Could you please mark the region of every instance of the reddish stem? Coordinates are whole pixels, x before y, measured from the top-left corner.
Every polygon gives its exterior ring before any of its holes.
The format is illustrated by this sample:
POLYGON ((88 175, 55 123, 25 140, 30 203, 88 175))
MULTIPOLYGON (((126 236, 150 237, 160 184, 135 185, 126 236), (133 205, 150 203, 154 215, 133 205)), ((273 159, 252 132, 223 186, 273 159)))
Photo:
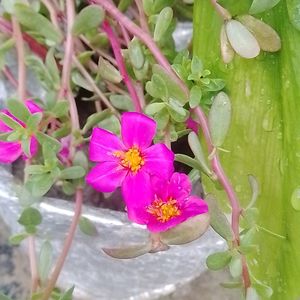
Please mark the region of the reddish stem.
MULTIPOLYGON (((214 171, 227 194, 229 200, 232 208, 232 228, 234 236, 234 242, 237 246, 239 243, 239 221, 241 209, 240 210, 239 202, 237 198, 233 188, 222 167, 217 152, 213 157, 211 161, 213 171, 214 171)), ((198 119, 200 125, 202 129, 203 133, 208 149, 211 154, 214 148, 212 144, 208 123, 205 115, 203 111, 199 107, 194 109, 194 111, 198 119)))
POLYGON ((244 256, 243 255, 241 259, 242 261, 242 273, 244 285, 245 291, 245 293, 247 293, 247 289, 251 286, 251 283, 249 271, 247 265, 246 257, 244 256))
POLYGON ((58 259, 56 263, 53 271, 47 285, 43 294, 42 300, 47 300, 50 296, 53 289, 54 288, 65 261, 72 244, 81 213, 82 206, 83 200, 83 192, 82 188, 77 188, 76 193, 75 212, 65 241, 64 244, 63 250, 58 259))
POLYGON ((114 32, 107 21, 103 21, 102 28, 106 33, 110 41, 114 55, 118 64, 119 69, 121 74, 123 78, 123 80, 126 85, 137 112, 141 112, 142 110, 140 102, 137 93, 127 72, 126 68, 121 52, 121 48, 118 40, 114 32))
POLYGON ((167 59, 164 56, 153 40, 151 36, 141 29, 126 16, 119 11, 115 6, 115 5, 108 0, 88 0, 89 3, 93 4, 97 4, 103 7, 108 13, 128 30, 132 34, 140 39, 150 50, 156 59, 159 64, 168 72, 170 76, 181 88, 185 93, 187 97, 189 94, 189 90, 181 79, 177 77, 176 73, 173 70, 167 59))

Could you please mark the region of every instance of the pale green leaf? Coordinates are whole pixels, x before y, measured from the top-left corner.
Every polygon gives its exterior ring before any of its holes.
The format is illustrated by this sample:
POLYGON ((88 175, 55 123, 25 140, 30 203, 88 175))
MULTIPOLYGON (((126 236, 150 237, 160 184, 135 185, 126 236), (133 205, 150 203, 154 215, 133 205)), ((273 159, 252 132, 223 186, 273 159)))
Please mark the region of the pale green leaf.
POLYGON ((214 98, 212 106, 210 110, 208 119, 209 123, 209 126, 211 134, 212 142, 215 147, 220 147, 223 143, 225 139, 230 126, 231 118, 231 105, 229 97, 223 92, 221 92, 214 98))
POLYGON ((74 35, 79 35, 98 28, 103 20, 105 15, 105 14, 102 8, 98 5, 89 5, 80 11, 78 15, 76 16, 73 27, 72 31, 74 35))
POLYGON ((226 251, 224 252, 217 252, 212 254, 207 257, 206 261, 207 267, 211 270, 219 270, 224 268, 230 263, 232 256, 231 252, 230 251, 226 251))
POLYGON ((86 217, 82 216, 80 217, 79 226, 80 230, 85 234, 91 236, 96 236, 98 234, 96 226, 86 217))
POLYGON ((45 282, 47 280, 49 273, 51 269, 53 258, 53 248, 50 242, 48 241, 44 241, 41 247, 39 257, 38 269, 40 278, 42 282, 45 282))
POLYGON ((166 32, 171 23, 173 16, 173 11, 171 7, 165 7, 159 14, 157 19, 154 31, 154 41, 157 42, 161 40, 166 32))
POLYGON ((16 4, 14 8, 14 11, 15 15, 19 22, 27 28, 35 32, 36 32, 42 36, 46 39, 51 41, 55 43, 55 44, 59 43, 62 39, 62 37, 55 27, 47 18, 31 9, 29 6, 22 4, 16 4))
POLYGON ((261 13, 272 8, 277 5, 280 1, 281 0, 253 0, 252 4, 249 10, 249 13, 252 14, 256 14, 261 13))

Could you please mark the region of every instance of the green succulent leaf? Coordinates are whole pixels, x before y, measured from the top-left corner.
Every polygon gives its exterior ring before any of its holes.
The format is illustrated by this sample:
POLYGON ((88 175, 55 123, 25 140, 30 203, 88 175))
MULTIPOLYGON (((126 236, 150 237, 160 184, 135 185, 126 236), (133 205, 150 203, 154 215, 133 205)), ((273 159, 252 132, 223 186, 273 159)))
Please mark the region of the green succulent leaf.
POLYGON ((230 126, 231 116, 231 105, 229 97, 223 92, 219 92, 214 99, 208 118, 210 131, 211 133, 212 142, 215 147, 220 147, 223 143, 225 139, 230 126))
POLYGON ((72 286, 71 288, 67 290, 64 294, 60 296, 58 300, 71 300, 74 298, 72 297, 75 287, 76 286, 72 286))
POLYGON ((252 14, 256 14, 261 13, 272 8, 278 4, 280 0, 253 0, 252 4, 249 10, 249 13, 252 14))
POLYGON ((23 210, 19 219, 18 218, 18 223, 24 226, 35 226, 39 225, 42 221, 42 216, 40 212, 35 208, 31 207, 28 207, 23 210))
POLYGON ((89 130, 100 122, 102 121, 111 115, 111 113, 109 109, 106 109, 100 112, 95 113, 89 116, 82 130, 82 133, 85 134, 89 130))
POLYGON ((206 261, 207 267, 211 270, 219 270, 225 268, 230 262, 232 257, 232 253, 230 251, 226 251, 224 252, 217 252, 212 254, 208 256, 206 261))
MULTIPOLYGON (((28 233, 24 232, 23 232, 16 234, 9 237, 9 244, 14 246, 19 245, 22 241, 28 237, 28 233)), ((1 300, 1 296, 0 298, 1 300)))
POLYGON ((105 14, 102 8, 98 5, 89 5, 80 11, 78 15, 76 16, 73 27, 72 31, 74 35, 78 35, 83 34, 90 31, 98 28, 102 22, 104 18, 105 14))
POLYGON ((157 42, 161 40, 162 39, 171 23, 173 16, 173 11, 171 7, 165 7, 159 14, 157 19, 154 31, 154 41, 157 42))
POLYGON ((30 115, 30 113, 26 106, 23 102, 14 99, 10 99, 9 101, 8 99, 7 105, 8 109, 12 115, 13 115, 18 119, 24 122, 26 122, 30 115))
POLYGON ((80 217, 79 226, 80 230, 85 234, 91 236, 96 236, 98 234, 96 226, 90 221, 91 220, 86 217, 82 216, 80 217))
POLYGON ((128 46, 129 52, 129 57, 130 61, 134 67, 134 68, 139 69, 140 69, 143 67, 145 60, 143 50, 138 39, 134 38, 131 41, 128 46))
POLYGON ((115 108, 126 111, 134 111, 134 106, 131 98, 127 95, 119 95, 113 94, 115 95, 111 95, 109 98, 111 102, 111 103, 115 108))
POLYGON ((85 174, 86 173, 84 168, 80 166, 73 166, 62 170, 60 173, 60 179, 66 179, 70 180, 71 179, 75 179, 82 178, 85 174))
POLYGON ((147 105, 145 109, 145 113, 151 116, 160 111, 165 107, 165 104, 161 102, 159 103, 151 103, 147 105))
POLYGON ((191 149, 194 154, 196 159, 199 163, 201 167, 201 168, 208 176, 212 176, 212 172, 209 167, 207 163, 207 160, 205 156, 203 151, 202 146, 198 137, 196 133, 192 132, 190 132, 188 136, 188 142, 191 149))
POLYGON ((47 280, 49 273, 51 269, 53 258, 53 248, 50 242, 48 241, 44 241, 42 245, 40 250, 39 257, 38 269, 40 278, 43 283, 47 280))
POLYGON ((202 96, 202 88, 198 86, 193 86, 190 92, 190 95, 189 104, 191 108, 194 108, 200 105, 200 103, 202 96))
POLYGON ((110 81, 114 83, 119 83, 122 81, 122 77, 118 69, 114 66, 108 61, 100 57, 98 63, 99 71, 98 69, 98 74, 104 79, 110 81))
POLYGON ((14 13, 19 22, 24 26, 30 30, 36 32, 47 40, 49 40, 57 45, 62 39, 61 34, 57 31, 55 27, 47 18, 31 9, 29 6, 23 4, 17 3, 14 7, 14 13))
POLYGON ((227 241, 231 241, 233 236, 232 232, 231 227, 228 220, 225 215, 221 210, 218 205, 215 199, 212 195, 208 195, 204 198, 208 204, 211 218, 211 225, 214 230, 222 237, 227 241))

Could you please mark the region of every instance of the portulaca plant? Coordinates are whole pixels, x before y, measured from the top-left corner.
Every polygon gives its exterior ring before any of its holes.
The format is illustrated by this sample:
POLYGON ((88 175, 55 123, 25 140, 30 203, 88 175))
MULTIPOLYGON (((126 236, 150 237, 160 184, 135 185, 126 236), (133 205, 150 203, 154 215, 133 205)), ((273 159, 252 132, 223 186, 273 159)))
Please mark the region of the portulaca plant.
POLYGON ((228 250, 209 255, 206 262, 209 269, 218 270, 228 266, 233 280, 222 284, 226 288, 240 288, 245 299, 299 299, 300 291, 297 281, 300 271, 299 198, 299 131, 298 110, 300 54, 296 50, 300 44, 299 2, 290 0, 199 0, 191 1, 157 0, 114 1, 107 0, 67 1, 51 0, 30 1, 22 0, 1 0, 3 12, 0 18, 0 71, 14 87, 15 92, 0 113, 0 162, 6 164, 24 161, 24 183, 19 197, 22 211, 18 221, 25 229, 9 239, 12 244, 29 243, 32 281, 30 300, 71 299, 74 288, 58 293, 55 286, 71 246, 78 225, 87 235, 93 228, 91 221, 81 215, 85 187, 90 186, 100 193, 111 193, 117 189, 121 190, 128 218, 131 222, 143 225, 149 233, 149 239, 145 245, 136 247, 106 248, 99 254, 121 259, 129 259, 149 253, 168 250, 170 246, 185 244, 201 237, 210 225, 227 242, 228 250), (39 267, 36 258, 35 240, 38 227, 42 220, 38 202, 53 188, 59 188, 67 195, 74 195, 75 202, 74 215, 60 255, 55 263, 44 274, 39 273, 51 254, 51 241, 46 241, 41 248, 39 267), (190 47, 181 51, 176 50, 173 35, 178 19, 188 19, 194 25, 194 36, 190 47), (26 84, 28 70, 34 73, 43 89, 43 97, 34 94, 26 84), (15 49, 18 69, 15 77, 8 63, 8 54, 15 49), (181 139, 191 151, 173 152, 174 146, 181 139), (205 189, 203 195, 195 195, 191 187, 200 181, 205 189), (174 161, 183 165, 187 173, 177 172, 174 161), (89 107, 87 116, 77 108, 83 104, 89 107))

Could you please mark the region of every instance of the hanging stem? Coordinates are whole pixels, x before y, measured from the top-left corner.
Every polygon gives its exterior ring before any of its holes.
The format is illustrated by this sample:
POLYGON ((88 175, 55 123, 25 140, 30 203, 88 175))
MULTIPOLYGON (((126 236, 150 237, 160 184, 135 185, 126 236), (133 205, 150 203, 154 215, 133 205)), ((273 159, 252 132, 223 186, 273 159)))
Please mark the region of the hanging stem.
POLYGON ((25 102, 26 98, 26 75, 25 58, 25 54, 23 38, 20 26, 17 20, 13 15, 12 17, 12 21, 13 37, 15 41, 17 51, 18 65, 18 93, 19 99, 23 102, 25 102))
POLYGON ((106 33, 110 41, 116 60, 117 61, 120 72, 126 85, 131 98, 137 112, 141 112, 142 110, 141 104, 136 91, 128 74, 126 68, 121 52, 121 48, 117 38, 115 34, 107 21, 103 21, 102 28, 106 33))
POLYGON ((67 256, 72 244, 72 242, 74 238, 77 226, 80 218, 83 200, 83 189, 79 186, 76 191, 75 208, 75 212, 65 241, 64 244, 62 252, 59 257, 56 263, 53 271, 46 287, 43 295, 42 300, 48 300, 55 285, 62 269, 67 256))
MULTIPOLYGON (((212 157, 211 163, 213 171, 214 171, 227 194, 229 200, 232 208, 232 228, 234 235, 234 243, 238 245, 239 243, 239 220, 241 211, 239 203, 233 188, 222 167, 217 153, 212 157)), ((212 144, 211 139, 210 133, 207 120, 205 115, 199 106, 198 108, 193 109, 197 117, 203 133, 208 149, 211 154, 214 148, 212 144)))

